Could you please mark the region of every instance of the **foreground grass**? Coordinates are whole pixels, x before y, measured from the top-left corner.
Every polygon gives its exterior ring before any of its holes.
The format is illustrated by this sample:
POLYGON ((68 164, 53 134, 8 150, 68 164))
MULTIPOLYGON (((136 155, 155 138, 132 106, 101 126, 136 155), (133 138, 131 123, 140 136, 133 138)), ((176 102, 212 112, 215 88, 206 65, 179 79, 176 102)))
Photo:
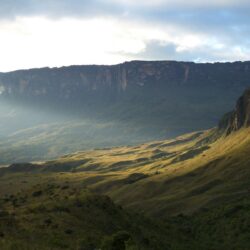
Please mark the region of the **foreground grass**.
POLYGON ((248 250, 250 242, 250 197, 235 199, 233 203, 222 204, 209 208, 204 208, 190 215, 179 214, 175 216, 166 215, 158 219, 152 219, 136 212, 122 208, 106 196, 95 194, 77 185, 70 183, 64 183, 59 179, 53 183, 49 176, 44 176, 40 179, 29 176, 30 183, 25 175, 20 174, 11 178, 23 179, 24 184, 18 192, 2 195, 0 205, 0 249, 18 249, 22 250, 37 249, 93 249, 122 250, 157 249, 161 250, 210 249, 248 250))
POLYGON ((34 187, 19 192, 15 194, 5 194, 1 200, 0 227, 0 245, 1 249, 96 249, 106 245, 108 249, 112 246, 114 239, 120 235, 127 235, 123 240, 127 245, 127 249, 163 249, 167 242, 164 238, 165 230, 155 223, 143 216, 128 212, 116 205, 106 196, 94 194, 85 189, 76 188, 65 184, 60 185, 51 183, 47 185, 43 184, 38 184, 34 187))

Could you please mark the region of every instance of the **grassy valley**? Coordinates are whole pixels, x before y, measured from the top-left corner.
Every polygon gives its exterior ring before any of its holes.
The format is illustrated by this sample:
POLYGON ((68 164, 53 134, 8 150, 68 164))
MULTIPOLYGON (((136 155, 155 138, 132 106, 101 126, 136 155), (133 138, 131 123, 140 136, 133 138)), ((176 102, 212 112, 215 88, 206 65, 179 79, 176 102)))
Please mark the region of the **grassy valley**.
MULTIPOLYGON (((64 156, 56 160, 40 163, 26 163, 14 164, 7 168, 1 169, 1 195, 2 219, 11 221, 2 225, 2 236, 1 244, 8 249, 12 249, 15 244, 21 245, 34 240, 34 249, 94 249, 93 245, 88 248, 84 246, 84 240, 98 247, 107 244, 107 249, 111 249, 116 234, 123 234, 128 249, 188 249, 249 249, 250 208, 249 171, 250 155, 249 157, 250 143, 249 128, 243 128, 228 135, 222 134, 217 140, 218 129, 184 135, 173 140, 157 141, 136 146, 111 148, 79 152, 64 156), (111 197, 115 204, 106 196, 111 197)), ((122 247, 113 249, 126 249, 122 247)))
POLYGON ((98 193, 107 194, 118 203, 129 208, 140 209, 148 215, 156 215, 166 213, 176 214, 181 213, 189 214, 204 206, 209 206, 224 197, 228 199, 246 195, 248 191, 249 177, 248 164, 250 159, 248 155, 250 144, 249 129, 243 129, 229 136, 220 138, 214 142, 206 142, 206 138, 213 134, 213 130, 185 135, 174 140, 155 142, 132 147, 122 147, 80 152, 64 156, 56 160, 34 164, 13 164, 10 168, 2 169, 2 173, 9 174, 10 172, 22 174, 31 173, 30 177, 33 178, 33 174, 40 176, 51 176, 61 182, 66 181, 75 185, 79 184, 98 193), (183 206, 178 206, 180 201, 183 206))
MULTIPOLYGON (((250 246, 250 154, 250 90, 246 90, 238 100, 235 110, 225 115, 216 128, 185 134, 174 139, 154 141, 130 146, 108 147, 66 154, 52 160, 14 163, 0 169, 0 249, 39 249, 126 250, 201 250, 248 250, 250 246)), ((26 144, 32 146, 32 140, 36 141, 36 132, 26 144)), ((18 132, 15 136, 23 137, 18 132)), ((47 135, 45 128, 43 136, 47 135)), ((62 146, 68 146, 62 141, 62 146)))

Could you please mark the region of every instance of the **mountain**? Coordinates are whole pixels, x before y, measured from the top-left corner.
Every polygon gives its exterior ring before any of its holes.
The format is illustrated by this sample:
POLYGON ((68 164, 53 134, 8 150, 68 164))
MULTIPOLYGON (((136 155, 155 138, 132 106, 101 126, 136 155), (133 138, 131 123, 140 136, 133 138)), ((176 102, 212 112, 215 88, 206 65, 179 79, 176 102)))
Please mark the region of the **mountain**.
MULTIPOLYGON (((95 241, 95 246, 100 246, 101 241, 108 245, 106 249, 117 249, 110 246, 123 235, 123 243, 128 245, 119 249, 181 249, 214 249, 245 250, 249 248, 250 206, 249 184, 250 174, 249 166, 250 134, 249 117, 250 91, 248 90, 239 98, 235 110, 224 116, 217 127, 206 131, 189 133, 170 140, 156 141, 135 146, 126 146, 79 152, 63 156, 56 160, 39 163, 25 163, 13 164, 9 167, 0 169, 0 190, 2 217, 14 220, 11 224, 22 225, 14 230, 6 227, 6 223, 1 226, 0 244, 12 244, 14 238, 19 244, 24 244, 32 233, 34 244, 42 244, 39 240, 45 227, 49 235, 56 235, 56 238, 47 237, 42 249, 53 246, 59 249, 74 247, 75 242, 79 242, 87 227, 86 236, 89 242, 95 241), (64 245, 60 245, 63 237, 65 237, 64 245), (15 217, 8 217, 11 212, 15 217), (108 199, 107 194, 115 203, 108 199), (69 234, 71 241, 65 235, 69 234), (88 214, 86 219, 83 214, 88 214), (116 219, 113 224, 114 215, 116 219), (79 202, 83 205, 78 206, 79 202)), ((80 242, 86 243, 86 237, 80 242)))
POLYGON ((148 141, 172 138, 181 134, 210 128, 216 125, 220 117, 227 111, 232 109, 237 97, 249 86, 250 70, 250 62, 199 64, 188 62, 162 61, 134 61, 110 66, 99 66, 93 65, 23 70, 0 74, 0 121, 0 144, 1 164, 7 164, 13 162, 41 160, 51 159, 80 150, 127 145, 134 145, 148 141))
POLYGON ((226 121, 225 119, 223 125, 221 124, 223 126, 226 128, 226 133, 229 134, 234 131, 236 131, 244 127, 249 127, 250 125, 250 89, 247 89, 244 93, 239 99, 237 103, 236 107, 234 111, 226 115, 227 117, 226 121))

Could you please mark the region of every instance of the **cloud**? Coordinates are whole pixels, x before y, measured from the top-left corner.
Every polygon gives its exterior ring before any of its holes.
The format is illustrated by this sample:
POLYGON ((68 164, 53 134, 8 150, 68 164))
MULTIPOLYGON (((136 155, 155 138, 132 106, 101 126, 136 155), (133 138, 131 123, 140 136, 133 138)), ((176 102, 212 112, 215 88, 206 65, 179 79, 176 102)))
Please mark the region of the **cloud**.
POLYGON ((0 52, 2 60, 0 62, 0 71, 6 71, 24 68, 67 65, 78 64, 112 64, 127 60, 129 56, 123 56, 126 54, 135 54, 141 52, 145 47, 144 39, 139 36, 133 35, 133 31, 127 24, 118 23, 113 20, 100 18, 85 20, 73 18, 66 18, 58 20, 52 20, 41 17, 20 17, 12 21, 0 23, 0 33, 1 41, 0 52))
POLYGON ((92 1, 84 0, 42 0, 44 1, 36 0, 0 0, 0 18, 5 19, 11 19, 15 18, 19 16, 44 16, 52 18, 78 17, 87 17, 99 15, 118 15, 122 14, 122 6, 116 5, 108 4, 101 0, 90 0, 92 1))
POLYGON ((199 7, 205 8, 210 7, 227 7, 244 6, 249 5, 249 1, 247 0, 212 0, 208 1, 196 0, 188 0, 190 1, 182 0, 153 0, 155 1, 149 0, 136 0, 138 1, 130 0, 102 0, 109 3, 111 3, 126 6, 133 6, 133 7, 137 6, 142 7, 161 7, 170 8, 175 7, 173 8, 180 7, 190 8, 199 7))
POLYGON ((15 18, 16 16, 39 15, 46 16, 54 18, 59 17, 87 17, 95 15, 106 15, 119 17, 125 13, 130 13, 133 17, 140 16, 145 18, 148 17, 154 17, 161 12, 166 13, 170 11, 173 13, 181 13, 187 17, 191 15, 189 14, 210 10, 216 12, 216 10, 226 10, 230 9, 237 12, 237 9, 245 10, 250 8, 250 4, 248 0, 212 0, 208 1, 194 0, 153 0, 106 0, 54 0, 0 0, 0 18, 15 18))
POLYGON ((203 46, 195 47, 195 49, 182 50, 178 50, 178 46, 174 43, 162 43, 156 40, 155 41, 151 41, 146 44, 145 50, 141 53, 137 54, 137 59, 148 60, 152 60, 153 57, 156 60, 166 60, 167 57, 169 61, 170 60, 184 61, 203 62, 215 62, 219 61, 221 62, 241 60, 249 60, 250 49, 246 48, 243 49, 239 47, 223 47, 223 49, 219 46, 216 48, 212 48, 208 44, 203 46))
POLYGON ((208 1, 194 0, 187 1, 181 0, 104 0, 23 0, 0 0, 0 52, 1 56, 0 71, 4 71, 22 68, 49 66, 58 66, 74 64, 111 64, 133 59, 164 60, 214 61, 250 60, 250 2, 246 0, 212 0, 208 1))

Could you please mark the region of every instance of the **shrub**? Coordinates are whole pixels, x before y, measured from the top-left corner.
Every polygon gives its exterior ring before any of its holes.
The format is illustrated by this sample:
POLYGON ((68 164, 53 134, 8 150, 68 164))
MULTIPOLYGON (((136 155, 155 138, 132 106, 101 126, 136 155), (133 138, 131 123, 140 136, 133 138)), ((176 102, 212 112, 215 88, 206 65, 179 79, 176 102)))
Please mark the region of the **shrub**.
POLYGON ((33 198, 34 197, 38 197, 42 195, 42 191, 40 190, 38 191, 36 191, 32 193, 33 198))
POLYGON ((103 242, 102 243, 102 249, 105 250, 125 250, 126 248, 126 241, 128 241, 131 237, 129 233, 125 231, 119 231, 111 236, 104 238, 103 242))
POLYGON ((95 237, 91 236, 87 236, 79 240, 79 249, 82 250, 92 250, 97 248, 97 239, 95 237))

